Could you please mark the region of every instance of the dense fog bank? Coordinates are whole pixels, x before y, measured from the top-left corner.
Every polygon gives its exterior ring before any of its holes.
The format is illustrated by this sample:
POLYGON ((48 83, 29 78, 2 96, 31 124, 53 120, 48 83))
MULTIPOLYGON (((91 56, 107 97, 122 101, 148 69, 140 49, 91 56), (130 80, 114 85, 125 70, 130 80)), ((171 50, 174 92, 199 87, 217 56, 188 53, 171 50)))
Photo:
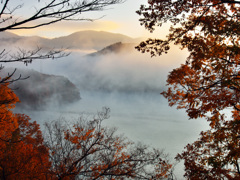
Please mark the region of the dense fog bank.
MULTIPOLYGON (((104 125, 117 127, 119 133, 123 133, 132 140, 142 142, 156 148, 164 149, 170 156, 173 159, 176 154, 182 151, 185 145, 196 140, 201 130, 207 129, 207 124, 205 120, 189 120, 184 110, 177 110, 176 107, 169 107, 167 101, 159 94, 167 87, 165 86, 168 73, 174 68, 185 62, 188 52, 179 50, 177 47, 173 47, 168 54, 151 58, 149 54, 141 54, 134 49, 134 44, 116 44, 103 48, 101 52, 94 49, 72 49, 72 53, 67 57, 61 59, 34 61, 26 67, 21 63, 16 63, 10 66, 21 68, 32 69, 41 73, 65 77, 75 85, 81 95, 81 100, 75 99, 77 101, 60 105, 56 99, 49 99, 51 105, 47 106, 45 110, 30 110, 18 108, 14 111, 18 112, 25 113, 42 125, 47 121, 55 120, 64 117, 68 122, 82 115, 90 118, 105 106, 111 108, 110 119, 104 121, 104 125), (95 53, 90 55, 86 52, 91 52, 95 53)), ((177 166, 175 173, 180 178, 183 173, 183 164, 177 166)), ((65 94, 71 96, 71 90, 64 89, 65 94)))

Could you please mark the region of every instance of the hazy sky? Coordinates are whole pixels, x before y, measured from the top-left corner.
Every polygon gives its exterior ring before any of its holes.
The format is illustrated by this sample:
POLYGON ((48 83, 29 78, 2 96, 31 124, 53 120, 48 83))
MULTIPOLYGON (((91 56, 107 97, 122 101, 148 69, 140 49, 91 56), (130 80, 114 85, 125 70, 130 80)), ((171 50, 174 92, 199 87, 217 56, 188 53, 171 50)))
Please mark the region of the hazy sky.
MULTIPOLYGON (((86 18, 90 17, 93 18, 97 18, 104 17, 93 22, 84 21, 80 22, 62 22, 32 30, 25 30, 11 31, 17 34, 26 36, 37 35, 45 37, 56 37, 61 36, 68 35, 74 32, 84 30, 92 30, 105 31, 117 33, 121 33, 133 37, 148 37, 152 35, 142 27, 138 21, 139 17, 136 13, 136 10, 138 10, 141 4, 147 4, 147 0, 127 0, 123 3, 107 7, 107 9, 103 11, 94 12, 88 13, 83 13, 82 17, 86 18)), ((155 33, 158 37, 163 34, 164 30, 162 30, 155 33)), ((29 8, 33 10, 33 5, 29 8)))

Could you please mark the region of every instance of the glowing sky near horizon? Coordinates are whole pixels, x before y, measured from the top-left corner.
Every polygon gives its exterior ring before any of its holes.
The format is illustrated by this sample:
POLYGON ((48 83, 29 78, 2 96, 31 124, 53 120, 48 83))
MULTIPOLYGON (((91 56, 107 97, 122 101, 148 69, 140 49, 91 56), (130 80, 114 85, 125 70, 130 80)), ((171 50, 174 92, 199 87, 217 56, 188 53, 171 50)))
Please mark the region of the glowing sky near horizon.
POLYGON ((135 38, 140 37, 161 36, 165 33, 162 27, 161 31, 157 31, 153 34, 151 34, 142 26, 140 26, 139 20, 140 16, 136 14, 136 10, 138 10, 141 4, 147 4, 147 0, 127 0, 123 3, 114 5, 108 7, 103 11, 83 13, 83 17, 87 19, 90 15, 90 18, 95 18, 96 20, 92 22, 90 21, 83 21, 73 22, 65 21, 46 26, 35 29, 29 30, 20 30, 10 31, 16 34, 26 36, 31 36, 36 35, 44 37, 51 38, 68 35, 77 31, 88 30, 106 31, 114 33, 119 33, 135 38))

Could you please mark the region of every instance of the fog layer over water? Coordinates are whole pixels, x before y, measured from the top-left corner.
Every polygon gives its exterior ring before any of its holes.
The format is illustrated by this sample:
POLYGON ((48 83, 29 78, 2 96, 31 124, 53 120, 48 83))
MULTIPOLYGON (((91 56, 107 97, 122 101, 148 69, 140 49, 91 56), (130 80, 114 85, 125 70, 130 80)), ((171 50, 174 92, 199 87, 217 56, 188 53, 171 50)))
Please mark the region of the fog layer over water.
MULTIPOLYGON (((45 111, 22 111, 41 124, 46 121, 54 120, 62 116, 66 117, 70 120, 80 114, 84 113, 90 116, 95 113, 101 110, 104 105, 111 109, 110 119, 104 121, 104 125, 118 127, 118 133, 124 133, 130 140, 139 141, 157 148, 164 148, 167 153, 169 153, 172 158, 183 150, 184 146, 196 140, 200 131, 206 129, 207 125, 205 120, 189 120, 184 110, 177 110, 176 107, 169 107, 166 99, 159 94, 165 87, 167 75, 169 71, 183 63, 187 53, 174 48, 169 54, 154 58, 150 58, 148 54, 141 54, 132 50, 128 52, 119 54, 111 54, 100 56, 90 57, 78 52, 74 52, 68 57, 56 60, 46 61, 35 61, 27 67, 48 74, 63 75, 76 84, 80 91, 82 99, 79 102, 66 106, 51 108, 45 111)), ((175 172, 178 177, 183 173, 182 165, 178 165, 175 172)))

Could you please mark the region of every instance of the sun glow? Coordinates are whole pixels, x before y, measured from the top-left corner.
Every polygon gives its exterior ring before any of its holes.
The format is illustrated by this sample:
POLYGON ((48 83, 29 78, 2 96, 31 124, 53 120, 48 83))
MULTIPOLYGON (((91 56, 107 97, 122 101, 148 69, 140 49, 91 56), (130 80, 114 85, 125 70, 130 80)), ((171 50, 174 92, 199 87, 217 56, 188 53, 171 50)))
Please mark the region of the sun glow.
POLYGON ((95 21, 75 22, 61 22, 47 26, 45 26, 35 29, 26 29, 10 31, 18 35, 25 36, 39 36, 47 38, 55 38, 61 36, 66 36, 70 34, 78 31, 89 30, 103 31, 107 31, 111 32, 119 28, 119 25, 116 23, 112 21, 107 21, 99 20, 95 21))

